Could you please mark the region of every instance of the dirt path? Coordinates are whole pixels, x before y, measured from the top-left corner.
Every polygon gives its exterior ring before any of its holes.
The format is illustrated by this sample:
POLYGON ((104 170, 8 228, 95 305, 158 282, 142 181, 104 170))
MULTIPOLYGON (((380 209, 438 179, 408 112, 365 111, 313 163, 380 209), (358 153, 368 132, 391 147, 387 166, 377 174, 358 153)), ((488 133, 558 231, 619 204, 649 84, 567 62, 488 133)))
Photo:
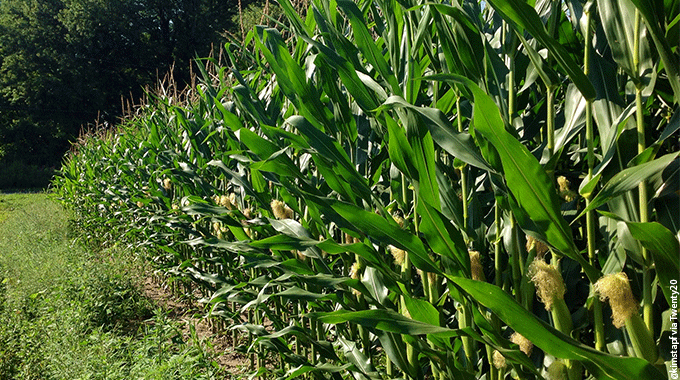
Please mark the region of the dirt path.
POLYGON ((214 351, 217 363, 229 373, 236 377, 243 375, 250 371, 250 360, 248 356, 234 351, 230 332, 216 332, 208 319, 199 316, 203 314, 199 305, 177 299, 168 288, 159 283, 150 276, 144 280, 141 289, 144 295, 157 305, 168 311, 168 315, 183 324, 183 333, 186 341, 191 335, 191 326, 194 326, 198 338, 202 341, 207 340, 214 351))

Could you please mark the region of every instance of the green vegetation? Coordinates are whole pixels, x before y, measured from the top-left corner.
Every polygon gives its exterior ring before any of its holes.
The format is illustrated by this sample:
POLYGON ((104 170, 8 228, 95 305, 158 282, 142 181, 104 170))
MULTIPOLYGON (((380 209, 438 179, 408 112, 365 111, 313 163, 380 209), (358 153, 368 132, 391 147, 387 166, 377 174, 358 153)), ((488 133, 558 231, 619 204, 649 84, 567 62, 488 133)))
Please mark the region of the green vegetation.
POLYGON ((43 189, 49 184, 55 174, 55 170, 51 168, 28 163, 22 160, 15 161, 3 161, 0 165, 0 189, 5 189, 5 191, 20 190, 25 191, 29 189, 43 189))
POLYGON ((85 137, 66 158, 54 191, 75 213, 78 227, 95 238, 143 248, 148 260, 180 294, 203 301, 206 314, 245 339, 239 348, 251 354, 253 375, 269 378, 362 379, 631 379, 666 379, 669 355, 671 288, 680 273, 679 115, 678 44, 680 10, 677 0, 652 3, 637 0, 549 1, 484 0, 434 4, 421 0, 311 1, 303 19, 288 0, 279 1, 288 24, 252 29, 241 45, 228 45, 223 60, 204 59, 202 80, 185 100, 160 94, 124 125, 85 137))
POLYGON ((0 200, 0 379, 7 379, 211 379, 224 377, 209 354, 210 348, 198 338, 194 329, 185 337, 181 324, 169 318, 166 311, 155 309, 152 303, 140 294, 137 284, 140 272, 128 259, 129 254, 117 248, 94 254, 71 237, 67 216, 62 207, 44 194, 2 194, 0 200))
POLYGON ((145 95, 145 87, 154 88, 166 75, 170 75, 181 90, 191 82, 191 60, 198 56, 207 56, 228 40, 222 35, 235 26, 230 19, 237 10, 237 1, 178 0, 168 1, 146 0, 2 0, 0 4, 0 179, 0 189, 34 187, 30 179, 44 187, 49 183, 33 165, 44 171, 59 167, 61 158, 82 130, 95 123, 106 125, 116 124, 123 112, 133 112, 131 104, 138 104, 145 95), (28 170, 26 178, 17 178, 13 171, 17 164, 28 170), (3 179, 14 176, 12 181, 3 179))

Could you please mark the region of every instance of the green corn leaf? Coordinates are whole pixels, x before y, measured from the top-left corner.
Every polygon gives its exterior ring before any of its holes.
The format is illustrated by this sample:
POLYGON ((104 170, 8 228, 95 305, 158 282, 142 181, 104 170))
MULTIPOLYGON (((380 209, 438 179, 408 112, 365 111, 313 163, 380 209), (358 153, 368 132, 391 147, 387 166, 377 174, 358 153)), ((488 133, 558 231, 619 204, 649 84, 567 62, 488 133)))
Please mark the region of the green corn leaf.
POLYGON ((227 250, 231 252, 239 254, 243 254, 247 253, 256 254, 261 252, 261 250, 251 247, 246 243, 242 241, 230 242, 224 240, 220 240, 215 238, 201 238, 203 237, 191 240, 184 242, 191 246, 207 246, 219 248, 227 250))
POLYGON ((259 28, 258 46, 265 56, 266 60, 270 64, 277 75, 277 81, 285 95, 290 99, 294 101, 298 98, 305 98, 315 96, 318 100, 318 96, 308 82, 303 69, 293 58, 288 51, 278 31, 274 29, 269 29, 259 28))
POLYGON ((674 54, 665 33, 661 27, 662 20, 658 18, 655 4, 650 0, 631 0, 639 11, 646 24, 662 62, 668 77, 668 79, 673 90, 675 103, 680 103, 680 63, 678 63, 677 54, 674 54))
POLYGON ((322 157, 315 157, 315 162, 320 175, 328 186, 346 199, 356 202, 356 195, 348 183, 343 179, 333 170, 333 166, 326 163, 322 157))
POLYGON ((254 169, 258 170, 267 171, 281 175, 285 175, 296 178, 301 176, 299 169, 286 154, 286 148, 281 149, 273 143, 263 138, 246 128, 243 128, 237 131, 237 138, 254 153, 260 157, 263 161, 258 162, 251 165, 254 169))
MULTIPOLYGON (((469 134, 456 132, 452 124, 447 120, 445 115, 437 109, 422 107, 418 107, 408 103, 403 98, 391 95, 379 109, 389 109, 395 107, 401 107, 410 109, 423 116, 426 122, 425 124, 436 143, 449 153, 463 161, 469 164, 486 170, 493 171, 485 161, 479 151, 474 144, 469 134)), ((434 79, 439 77, 431 76, 427 76, 422 79, 434 79)))
POLYGON ((388 296, 390 290, 385 283, 385 278, 378 269, 369 266, 365 268, 361 280, 371 297, 376 300, 382 305, 387 305, 392 303, 388 301, 388 296))
POLYGON ((314 155, 316 161, 322 171, 321 160, 330 160, 334 165, 327 165, 327 169, 324 173, 327 179, 331 178, 336 174, 345 181, 337 181, 336 185, 339 187, 351 187, 351 191, 347 191, 341 192, 349 199, 354 199, 353 192, 365 200, 371 200, 371 192, 364 177, 358 173, 347 154, 337 141, 312 125, 309 121, 302 117, 298 116, 292 116, 285 121, 297 128, 307 141, 311 147, 315 149, 318 153, 314 155))
POLYGON ((518 33, 517 32, 517 36, 521 42, 527 54, 534 66, 534 67, 546 86, 550 88, 559 84, 560 82, 559 78, 552 68, 546 64, 546 63, 543 59, 533 47, 529 43, 522 34, 518 33))
POLYGON ((440 325, 438 310, 430 303, 424 300, 411 297, 404 290, 404 302, 409 312, 411 319, 436 326, 440 325))
POLYGON ((393 164, 403 173, 411 179, 418 180, 419 176, 416 167, 417 163, 413 162, 414 153, 413 150, 409 144, 405 134, 404 130, 399 127, 394 119, 389 115, 385 115, 385 119, 388 129, 388 149, 390 158, 393 164))
POLYGON ((299 34, 304 34, 311 33, 304 26, 299 14, 296 10, 293 4, 288 0, 280 0, 278 1, 284 13, 292 25, 295 32, 299 34))
POLYGON ((668 154, 658 159, 623 170, 610 179, 607 183, 591 202, 589 206, 584 209, 579 216, 580 217, 590 210, 595 209, 617 196, 637 188, 640 183, 663 170, 674 160, 680 155, 680 152, 668 154))
MULTIPOLYGON (((586 99, 593 100, 596 96, 595 90, 579 66, 573 60, 565 48, 549 35, 545 29, 544 25, 534 8, 522 0, 489 0, 489 2, 501 15, 505 20, 512 24, 517 28, 525 29, 548 49, 557 62, 567 73, 586 99)), ((517 33, 521 33, 520 29, 517 33)))
POLYGON ((641 242, 641 244, 651 252, 655 268, 660 281, 660 286, 669 305, 672 305, 672 292, 669 285, 678 280, 678 273, 680 273, 679 259, 680 253, 680 247, 677 237, 669 230, 662 225, 656 222, 646 223, 626 222, 633 237, 641 242))
POLYGON ((426 272, 441 274, 441 272, 430 258, 426 249, 422 242, 414 235, 404 230, 393 220, 386 219, 375 213, 361 209, 353 205, 346 203, 337 201, 333 201, 330 205, 337 213, 350 223, 355 226, 356 230, 364 233, 381 242, 393 245, 409 252, 411 260, 416 267, 426 272))
MULTIPOLYGON (((485 43, 480 36, 481 32, 467 16, 464 11, 457 5, 434 4, 433 6, 437 11, 433 16, 438 33, 437 37, 441 42, 441 48, 444 55, 450 73, 454 73, 462 75, 474 80, 483 76, 482 68, 484 64, 485 58, 484 53, 486 48, 485 43), (445 15, 451 17, 455 22, 452 23, 439 15, 445 15)), ((467 92, 467 88, 463 88, 463 92, 467 92)))
POLYGON ((298 129, 300 133, 306 140, 310 147, 314 148, 321 156, 326 158, 340 167, 349 171, 353 171, 354 169, 347 154, 336 140, 321 131, 304 118, 300 116, 292 116, 286 120, 286 123, 298 129))
POLYGON ((338 302, 338 298, 336 294, 324 294, 316 293, 297 287, 293 286, 291 287, 286 287, 283 291, 275 293, 271 296, 280 297, 286 300, 301 300, 309 302, 329 300, 333 302, 338 302))
POLYGON ((398 276, 395 272, 391 270, 384 257, 377 252, 370 246, 363 243, 345 244, 339 244, 331 240, 327 240, 320 242, 317 246, 318 248, 330 254, 337 254, 349 252, 353 253, 359 256, 369 264, 378 269, 380 269, 383 274, 388 276, 391 282, 386 282, 386 284, 391 286, 392 283, 398 276))
POLYGON ((260 127, 263 133, 271 139, 277 138, 281 138, 286 140, 290 142, 292 146, 300 149, 309 149, 309 145, 302 136, 285 130, 281 128, 269 126, 262 124, 260 127))
POLYGON ((324 323, 333 324, 338 324, 348 322, 355 323, 367 327, 389 332, 412 336, 434 334, 443 337, 455 337, 467 335, 464 333, 454 330, 411 319, 392 310, 383 310, 374 309, 370 310, 353 311, 341 310, 331 312, 327 312, 309 313, 305 315, 312 319, 316 319, 324 323))
POLYGON ((277 30, 258 27, 259 37, 257 45, 269 64, 276 74, 276 79, 280 88, 288 99, 297 107, 301 114, 310 119, 321 121, 322 124, 328 128, 333 128, 335 124, 331 122, 332 118, 328 110, 320 101, 320 96, 317 89, 309 83, 303 69, 294 59, 290 54, 280 34, 277 30))
MULTIPOLYGON (((282 268, 286 272, 293 273, 297 276, 305 276, 303 275, 311 276, 317 273, 316 271, 311 268, 303 261, 296 258, 294 259, 290 259, 265 267, 268 269, 272 266, 276 266, 282 268)), ((259 267, 264 267, 263 265, 259 267)))
POLYGON ((357 131, 356 119, 352 114, 350 104, 351 99, 344 92, 337 79, 337 73, 326 65, 316 66, 320 84, 324 92, 328 97, 333 106, 333 110, 338 130, 351 141, 355 142, 358 136, 357 131))
MULTIPOLYGON (((341 348, 346 359, 351 363, 364 375, 371 377, 378 377, 370 358, 365 355, 357 346, 358 345, 354 342, 339 336, 337 345, 341 348), (375 374, 377 376, 371 376, 371 374, 375 374)), ((358 374, 354 373, 356 377, 358 374)))
POLYGON ((228 111, 222 103, 216 100, 215 105, 222 114, 222 117, 225 124, 231 129, 235 131, 243 127, 241 120, 234 114, 228 111))
POLYGON ((248 244, 253 247, 261 249, 286 250, 303 250, 317 245, 319 241, 311 239, 308 239, 281 234, 277 234, 266 238, 250 242, 248 244))
POLYGON ((513 299, 506 292, 494 285, 463 278, 452 278, 451 280, 483 306, 488 308, 511 328, 528 339, 545 352, 558 358, 580 361, 597 379, 626 380, 652 379, 665 380, 665 376, 644 359, 620 357, 607 354, 584 345, 563 334, 537 318, 513 299))
POLYGON ((294 336, 306 343, 310 343, 315 346, 322 357, 332 360, 339 360, 330 342, 326 341, 320 341, 315 339, 309 335, 309 331, 293 324, 284 328, 269 335, 264 336, 263 338, 274 339, 289 336, 294 336))
POLYGON ((585 272, 593 282, 599 277, 599 272, 583 258, 574 243, 570 228, 560 211, 560 206, 555 187, 543 168, 527 148, 523 145, 505 129, 505 125, 498 109, 492 99, 475 84, 465 78, 459 77, 459 81, 466 84, 474 93, 475 101, 473 121, 475 127, 496 149, 500 156, 507 185, 518 205, 527 214, 521 213, 516 215, 521 226, 530 225, 547 238, 548 243, 564 254, 580 263, 585 272))
POLYGON ((306 256, 321 260, 323 270, 327 273, 332 273, 331 269, 326 264, 322 259, 321 253, 318 248, 315 247, 315 244, 309 244, 313 241, 312 234, 297 221, 292 219, 282 219, 284 220, 269 219, 269 222, 276 231, 290 237, 298 238, 303 242, 310 246, 301 253, 306 256))
POLYGON ((301 365, 292 368, 285 373, 283 378, 287 380, 298 379, 308 373, 325 374, 327 373, 332 375, 334 379, 335 378, 342 378, 333 376, 334 375, 340 375, 353 367, 353 365, 349 363, 342 365, 334 365, 327 363, 320 364, 314 365, 309 364, 301 365))
MULTIPOLYGON (((447 175, 447 168, 443 165, 439 165, 437 175, 440 191, 441 212, 456 225, 459 229, 464 226, 463 217, 463 204, 461 199, 459 199, 453 185, 453 174, 447 175)), ((463 231, 468 235, 469 231, 463 231)))
MULTIPOLYGON (((655 143, 659 144, 677 132, 680 128, 680 108, 676 107, 673 112, 673 115, 655 143)), ((680 14, 679 17, 680 19, 680 14)))
POLYGON ((415 184, 417 189, 418 198, 431 204, 439 208, 440 199, 438 186, 436 178, 436 160, 435 156, 434 143, 430 134, 427 130, 423 131, 418 125, 417 134, 408 137, 415 154, 414 158, 417 164, 419 177, 415 184))
POLYGON ((436 253, 449 258, 458 264, 460 270, 468 276, 470 272, 470 265, 469 256, 462 234, 453 225, 448 219, 432 206, 422 199, 418 204, 418 213, 420 217, 420 230, 424 235, 432 250, 436 253))
POLYGON ((406 351, 406 346, 402 340, 401 335, 380 330, 376 330, 375 333, 379 340, 381 345, 389 359, 402 371, 409 374, 413 377, 416 377, 415 373, 411 373, 411 367, 409 366, 406 351))
POLYGON ((256 154, 262 158, 266 158, 274 154, 281 149, 274 143, 259 136, 254 132, 249 129, 245 128, 240 128, 236 133, 236 137, 245 145, 249 148, 256 154))
POLYGON ((292 219, 284 219, 280 220, 274 219, 268 219, 269 222, 274 229, 278 232, 286 235, 292 237, 303 239, 313 239, 311 233, 305 228, 297 221, 292 219))
MULTIPOLYGON (((409 313, 409 317, 415 320, 435 326, 440 326, 440 312, 430 303, 422 299, 411 297, 401 284, 404 303, 409 313)), ((429 342, 435 343, 439 347, 443 349, 453 349, 450 339, 442 339, 446 337, 428 334, 427 338, 429 342)))
POLYGON ((385 59, 382 53, 376 45, 370 32, 366 26, 367 22, 364 19, 363 15, 355 3, 347 0, 339 0, 336 5, 348 16, 354 35, 355 41, 365 58, 371 65, 375 67, 382 77, 390 84, 392 91, 398 94, 401 92, 398 82, 390 66, 385 59))
POLYGON ((635 36, 635 7, 632 2, 620 0, 597 0, 597 6, 598 14, 601 20, 601 24, 607 38, 612 52, 612 56, 620 68, 621 68, 636 82, 642 84, 640 76, 648 70, 648 76, 654 68, 647 40, 643 37, 646 35, 644 26, 641 27, 641 36, 635 36), (639 70, 636 64, 634 54, 635 39, 639 39, 640 48, 639 70), (623 16, 630 15, 630 17, 623 16))
POLYGON ((206 164, 209 166, 214 166, 222 170, 222 171, 231 181, 240 186, 245 190, 247 194, 253 197, 257 200, 259 204, 266 204, 263 198, 256 192, 254 190, 250 182, 247 177, 240 175, 227 167, 223 161, 219 160, 212 160, 206 164))
MULTIPOLYGON (((341 310, 330 312, 307 313, 308 317, 329 324, 339 324, 347 322, 355 323, 375 330, 382 343, 386 343, 392 358, 400 367, 405 364, 403 353, 399 348, 394 346, 401 342, 395 341, 395 336, 390 334, 399 334, 407 336, 425 335, 438 340, 457 337, 469 336, 478 341, 488 343, 483 336, 468 328, 455 330, 409 318, 392 310, 383 310, 373 309, 371 310, 353 311, 341 310)), ((529 368, 534 368, 532 364, 525 355, 516 350, 508 350, 492 344, 498 349, 503 351, 515 361, 523 364, 529 368)), ((423 312, 430 316, 420 315, 420 317, 434 321, 435 314, 431 314, 437 311, 431 309, 415 299, 411 299, 410 305, 417 312, 423 312)))
MULTIPOLYGON (((368 112, 376 108, 379 104, 375 98, 375 94, 371 92, 359 77, 358 72, 354 65, 333 49, 313 39, 303 36, 299 36, 306 42, 319 50, 320 54, 326 64, 335 69, 343 84, 347 90, 355 99, 354 99, 361 108, 368 112)), ((342 42, 338 45, 345 46, 342 42)), ((352 55, 345 55, 349 57, 352 55)))
POLYGON ((232 90, 236 103, 241 106, 239 108, 245 113, 257 120, 264 120, 267 124, 272 122, 266 114, 264 107, 257 97, 252 93, 250 88, 244 85, 237 85, 232 90))

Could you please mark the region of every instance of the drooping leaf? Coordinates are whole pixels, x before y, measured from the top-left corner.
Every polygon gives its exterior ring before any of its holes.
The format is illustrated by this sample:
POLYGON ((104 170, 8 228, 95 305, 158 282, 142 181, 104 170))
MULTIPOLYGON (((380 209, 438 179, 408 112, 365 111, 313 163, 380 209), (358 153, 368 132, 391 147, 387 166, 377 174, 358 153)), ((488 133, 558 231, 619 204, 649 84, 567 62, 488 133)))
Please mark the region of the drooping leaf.
MULTIPOLYGON (((472 140, 469 134, 456 132, 452 124, 448 121, 443 113, 437 109, 422 107, 417 107, 406 102, 403 98, 392 96, 385 101, 381 108, 385 108, 402 107, 410 109, 420 114, 428 121, 426 125, 436 143, 452 155, 469 164, 487 170, 493 171, 482 157, 472 140)), ((430 76, 423 79, 435 79, 439 77, 430 76)))
POLYGON ((630 190, 636 189, 641 182, 666 168, 671 162, 677 158, 680 153, 670 153, 658 159, 649 162, 625 169, 611 178, 598 194, 594 197, 589 206, 581 212, 580 216, 584 215, 587 211, 595 209, 615 197, 630 190))
POLYGON ((341 310, 332 312, 322 313, 310 313, 306 315, 310 318, 317 319, 323 323, 334 324, 349 322, 356 323, 363 326, 394 333, 414 336, 419 335, 436 334, 442 337, 455 337, 465 335, 456 330, 454 330, 411 319, 396 312, 391 310, 380 310, 374 309, 370 310, 353 311, 341 310))
POLYGON ((452 280, 479 303, 488 308, 515 331, 519 333, 545 352, 559 358, 579 361, 598 379, 625 380, 653 379, 664 380, 665 376, 648 362, 638 358, 613 356, 584 345, 563 334, 539 319, 523 307, 502 290, 494 285, 478 281, 462 278, 453 278, 452 280))

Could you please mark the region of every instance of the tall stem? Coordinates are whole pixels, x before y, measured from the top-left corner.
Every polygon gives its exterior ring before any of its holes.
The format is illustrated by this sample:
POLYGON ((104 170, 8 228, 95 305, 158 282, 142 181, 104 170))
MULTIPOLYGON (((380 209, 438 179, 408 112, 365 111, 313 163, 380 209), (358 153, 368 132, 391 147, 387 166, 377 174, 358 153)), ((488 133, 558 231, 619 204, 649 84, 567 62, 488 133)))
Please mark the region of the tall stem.
MULTIPOLYGON (((422 379, 422 372, 418 360, 418 352, 415 346, 405 341, 407 360, 412 374, 415 374, 415 377, 408 376, 409 378, 422 379)), ((412 270, 411 266, 410 253, 406 250, 401 269, 401 276, 405 284, 406 292, 411 293, 411 288, 412 270)), ((400 301, 400 309, 402 315, 409 316, 410 314, 408 310, 403 295, 400 301)), ((418 216, 415 210, 416 208, 414 204, 414 223, 417 234, 418 226, 418 216)), ((402 176, 402 186, 405 186, 405 180, 402 176)), ((414 201, 416 201, 416 197, 414 193, 414 201)), ((406 191, 403 191, 405 196, 406 191)))
POLYGON ((513 121, 515 110, 516 97, 516 93, 514 85, 515 79, 515 63, 514 54, 507 54, 507 62, 509 71, 508 78, 508 123, 513 126, 513 121))
POLYGON ((503 39, 505 47, 505 60, 508 70, 508 74, 506 86, 508 93, 508 123, 512 126, 516 106, 515 71, 515 42, 513 39, 514 35, 510 26, 504 21, 503 24, 503 39))
MULTIPOLYGON (((513 43, 512 38, 513 35, 508 24, 508 30, 505 35, 505 42, 507 50, 506 55, 506 63, 509 71, 507 87, 508 93, 508 122, 512 127, 516 109, 515 69, 515 53, 512 47, 513 43)), ((510 212, 511 226, 511 240, 512 250, 511 264, 513 280, 513 287, 515 291, 515 299, 521 304, 522 296, 520 284, 521 280, 520 257, 518 239, 518 228, 514 216, 510 212)), ((500 239, 500 225, 497 223, 497 238, 500 239)))
MULTIPOLYGON (((547 145, 546 147, 551 157, 554 152, 555 146, 554 136, 555 134, 555 118, 556 112, 554 103, 555 89, 556 84, 552 83, 546 83, 547 89, 547 108, 546 129, 547 145)), ((557 0, 553 0, 551 4, 551 15, 548 24, 548 31, 551 37, 556 37, 557 24, 561 13, 561 1, 557 0)), ((548 62, 550 68, 554 60, 552 54, 548 54, 548 62)), ((553 179, 552 168, 550 174, 553 179)))
MULTIPOLYGON (((587 180, 592 179, 594 166, 594 136, 592 106, 592 100, 586 101, 586 122, 587 158, 588 171, 587 180)), ((593 303, 593 310, 595 337, 595 349, 602 351, 605 349, 604 326, 601 301, 596 297, 593 303)), ((592 29, 593 1, 589 1, 585 8, 585 12, 587 17, 586 26, 584 62, 584 73, 587 77, 590 71, 591 53, 591 41, 593 33, 592 29)), ((590 265, 596 265, 595 238, 595 218, 594 211, 590 210, 586 215, 587 250, 590 265)), ((585 195, 586 206, 590 205, 592 198, 592 194, 585 195)))
MULTIPOLYGON (((408 364, 412 372, 416 374, 416 379, 422 378, 418 362, 418 354, 414 346, 406 341, 406 352, 408 364)), ((402 266, 401 271, 402 278, 406 281, 406 290, 410 292, 410 286, 411 288, 410 280, 412 277, 411 263, 409 255, 409 252, 406 252, 402 266)), ((408 316, 409 314, 406 304, 402 295, 401 300, 401 314, 408 316)))
MULTIPOLYGON (((649 254, 647 249, 643 246, 642 250, 643 262, 643 314, 644 321, 648 329, 653 332, 652 288, 652 280, 649 254)), ((642 100, 642 83, 638 80, 636 84, 636 118, 638 142, 638 154, 642 153, 646 148, 646 138, 644 120, 644 110, 642 100)), ((635 27, 634 54, 633 58, 636 71, 634 75, 639 76, 640 68, 640 39, 641 17, 639 10, 636 8, 635 17, 635 27)), ((639 202, 640 222, 644 223, 649 221, 647 185, 644 180, 639 183, 639 202)))
MULTIPOLYGON (((460 170, 461 179, 460 180, 461 189, 461 193, 463 212, 463 230, 467 233, 468 223, 469 217, 468 202, 467 185, 467 181, 466 166, 463 166, 460 170)), ((463 127, 461 111, 460 104, 460 95, 458 95, 456 100, 457 122, 458 131, 463 133, 463 127)))
POLYGON ((547 132, 547 148, 551 156, 554 152, 555 146, 555 109, 554 100, 555 90, 552 86, 548 86, 547 91, 547 116, 546 120, 547 132))
POLYGON ((514 216, 511 216, 511 230, 512 258, 513 287, 515 291, 515 298, 518 303, 522 305, 522 297, 523 295, 521 290, 522 268, 520 254, 521 256, 519 244, 518 227, 514 216))
POLYGON ((495 285, 502 288, 503 284, 502 276, 501 257, 501 211, 498 202, 496 202, 495 207, 495 217, 496 235, 494 248, 495 258, 494 256, 495 266, 494 265, 495 272, 495 285))

